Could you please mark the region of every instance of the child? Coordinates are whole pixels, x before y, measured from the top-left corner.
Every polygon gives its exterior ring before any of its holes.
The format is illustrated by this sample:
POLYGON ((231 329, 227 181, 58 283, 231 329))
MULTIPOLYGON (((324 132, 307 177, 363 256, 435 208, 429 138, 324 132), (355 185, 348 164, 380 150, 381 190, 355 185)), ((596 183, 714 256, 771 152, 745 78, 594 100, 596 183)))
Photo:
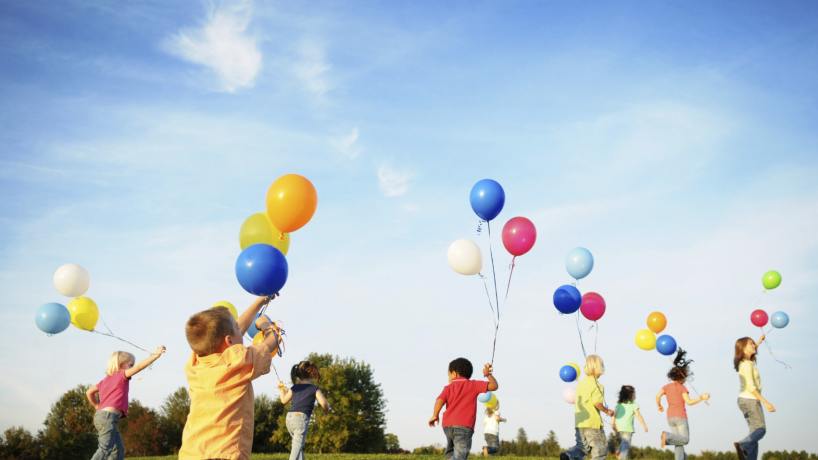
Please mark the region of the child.
POLYGON ((446 405, 446 411, 443 415, 442 427, 447 440, 445 455, 453 460, 467 460, 470 451, 476 418, 476 399, 478 394, 498 390, 498 384, 492 373, 492 367, 489 363, 484 365, 483 374, 488 380, 470 380, 473 370, 471 362, 464 358, 458 358, 450 362, 448 369, 448 383, 436 399, 432 417, 428 421, 428 426, 433 427, 438 423, 441 409, 446 405))
POLYGON ((123 460, 125 455, 124 446, 118 428, 118 421, 127 415, 128 406, 129 384, 131 378, 157 360, 166 351, 164 346, 159 346, 148 358, 136 364, 134 355, 128 352, 120 351, 113 352, 109 359, 105 377, 97 384, 90 387, 86 393, 87 399, 95 409, 94 424, 98 434, 98 447, 91 460, 99 460, 112 459, 123 460))
POLYGON ((304 460, 304 448, 310 419, 316 400, 325 412, 330 410, 328 402, 319 388, 314 384, 320 381, 320 373, 316 365, 308 361, 303 361, 293 367, 291 371, 291 378, 294 384, 291 389, 279 380, 278 384, 282 405, 292 401, 291 409, 286 416, 286 427, 292 438, 290 460, 304 460))
POLYGON ((684 384, 688 377, 692 374, 689 369, 689 365, 692 361, 685 359, 686 353, 683 349, 679 348, 674 362, 674 366, 667 375, 671 382, 663 387, 656 396, 656 402, 660 413, 664 411, 661 399, 664 395, 669 403, 667 412, 668 422, 672 432, 661 432, 661 447, 664 448, 668 444, 675 446, 675 460, 686 460, 684 447, 689 441, 689 427, 685 405, 694 405, 710 399, 709 393, 703 393, 698 399, 690 399, 688 391, 684 384))
POLYGON ((739 374, 741 391, 738 398, 738 405, 748 425, 750 432, 748 436, 738 442, 734 443, 739 460, 756 460, 758 456, 758 441, 766 435, 766 429, 762 405, 763 404, 769 412, 775 412, 775 406, 765 399, 761 393, 762 387, 759 373, 756 364, 757 348, 766 338, 762 334, 757 345, 750 337, 739 338, 735 343, 734 368, 739 374))
POLYGON ((600 414, 602 412, 611 417, 615 416, 615 412, 606 407, 604 403, 604 388, 597 379, 605 373, 604 363, 600 357, 596 355, 587 356, 584 370, 586 375, 577 386, 575 406, 576 445, 567 451, 560 454, 560 460, 582 459, 589 453, 592 460, 603 460, 607 455, 607 445, 600 414))
POLYGON ((484 421, 484 438, 486 442, 486 445, 483 449, 483 456, 498 454, 500 445, 499 440, 499 423, 508 421, 504 418, 502 418, 499 412, 499 403, 493 407, 486 407, 484 421))
POLYGON ((634 418, 637 418, 645 432, 649 432, 647 426, 639 410, 639 406, 635 402, 635 390, 633 386, 627 385, 623 385, 620 391, 617 405, 615 409, 615 417, 613 425, 613 429, 619 433, 620 441, 618 456, 619 460, 627 460, 634 430, 634 418))
POLYGON ((256 318, 255 325, 264 338, 260 343, 245 347, 241 338, 262 307, 276 296, 258 298, 239 318, 237 322, 225 307, 216 307, 196 313, 186 323, 186 338, 194 353, 184 368, 190 389, 190 410, 183 432, 182 445, 178 455, 180 460, 220 459, 241 460, 249 459, 251 450, 254 430, 254 396, 252 380, 270 371, 272 352, 278 345, 278 334, 267 317, 256 318))

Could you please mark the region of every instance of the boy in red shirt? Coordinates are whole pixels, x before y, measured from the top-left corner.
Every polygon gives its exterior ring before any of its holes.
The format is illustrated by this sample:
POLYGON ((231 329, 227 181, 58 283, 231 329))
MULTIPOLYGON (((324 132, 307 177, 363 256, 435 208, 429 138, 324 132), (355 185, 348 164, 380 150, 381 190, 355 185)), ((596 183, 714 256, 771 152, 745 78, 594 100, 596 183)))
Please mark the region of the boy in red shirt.
POLYGON ((492 373, 492 367, 489 363, 484 365, 483 374, 488 380, 469 380, 473 372, 473 367, 470 361, 464 358, 458 358, 449 363, 448 376, 449 384, 445 387, 436 400, 432 417, 428 421, 429 427, 434 427, 438 422, 440 412, 444 405, 448 409, 444 412, 442 425, 447 441, 445 455, 447 459, 458 460, 467 460, 470 451, 476 416, 476 399, 479 394, 498 389, 498 384, 492 373))

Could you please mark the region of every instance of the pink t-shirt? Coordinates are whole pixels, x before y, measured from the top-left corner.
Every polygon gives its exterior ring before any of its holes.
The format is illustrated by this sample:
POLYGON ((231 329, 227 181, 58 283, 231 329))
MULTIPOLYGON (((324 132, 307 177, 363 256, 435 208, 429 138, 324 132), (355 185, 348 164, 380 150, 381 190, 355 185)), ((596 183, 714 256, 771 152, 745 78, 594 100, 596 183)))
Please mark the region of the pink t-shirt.
POLYGON ((125 376, 124 370, 105 377, 97 384, 100 402, 99 406, 102 410, 107 407, 112 407, 122 412, 123 416, 127 415, 128 403, 129 383, 130 379, 125 376))
POLYGON ((689 393, 688 389, 682 384, 678 382, 672 382, 663 386, 663 390, 668 402, 667 417, 682 418, 687 418, 685 403, 683 396, 684 393, 689 393))
POLYGON ((463 378, 458 378, 449 383, 437 397, 444 402, 446 406, 446 410, 443 415, 442 426, 461 426, 474 429, 476 414, 476 399, 479 394, 487 391, 488 382, 483 380, 470 380, 463 378))

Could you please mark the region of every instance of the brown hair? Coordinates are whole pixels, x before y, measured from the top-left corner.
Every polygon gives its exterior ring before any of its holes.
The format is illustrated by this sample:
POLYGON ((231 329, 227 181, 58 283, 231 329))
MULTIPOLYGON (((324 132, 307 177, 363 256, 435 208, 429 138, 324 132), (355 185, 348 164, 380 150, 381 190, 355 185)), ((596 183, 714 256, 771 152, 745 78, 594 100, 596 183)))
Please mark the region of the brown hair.
POLYGON ((677 354, 674 360, 674 365, 670 370, 667 375, 669 379, 675 382, 683 382, 690 377, 692 373, 689 368, 689 366, 693 361, 686 358, 687 352, 679 347, 677 350, 677 354))
POLYGON ((225 337, 233 335, 235 332, 236 323, 232 315, 228 309, 220 306, 211 308, 192 315, 188 320, 186 324, 185 331, 187 340, 192 350, 199 356, 205 356, 219 352, 219 348, 225 337))
POLYGON ((300 362, 292 367, 291 372, 291 379, 295 385, 296 380, 302 380, 311 379, 316 382, 320 381, 320 372, 318 368, 314 363, 305 360, 300 362))
MULTIPOLYGON (((743 337, 736 340, 735 347, 734 359, 733 361, 735 370, 738 371, 740 363, 745 359, 744 350, 746 346, 749 342, 753 342, 753 339, 749 337, 743 337)), ((750 358, 751 361, 756 361, 756 357, 757 353, 753 353, 753 354, 750 358)))

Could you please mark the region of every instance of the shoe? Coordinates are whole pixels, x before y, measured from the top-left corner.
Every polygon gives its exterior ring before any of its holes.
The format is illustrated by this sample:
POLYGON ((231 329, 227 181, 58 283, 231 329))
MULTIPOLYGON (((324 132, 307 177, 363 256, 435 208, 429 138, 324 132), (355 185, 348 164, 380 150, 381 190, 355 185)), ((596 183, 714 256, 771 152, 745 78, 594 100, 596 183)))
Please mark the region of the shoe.
POLYGON ((746 455, 741 446, 738 442, 734 442, 734 446, 739 460, 746 460, 746 455))
POLYGON ((662 432, 660 439, 660 444, 662 449, 664 449, 666 446, 667 445, 666 440, 667 433, 666 432, 662 432))

